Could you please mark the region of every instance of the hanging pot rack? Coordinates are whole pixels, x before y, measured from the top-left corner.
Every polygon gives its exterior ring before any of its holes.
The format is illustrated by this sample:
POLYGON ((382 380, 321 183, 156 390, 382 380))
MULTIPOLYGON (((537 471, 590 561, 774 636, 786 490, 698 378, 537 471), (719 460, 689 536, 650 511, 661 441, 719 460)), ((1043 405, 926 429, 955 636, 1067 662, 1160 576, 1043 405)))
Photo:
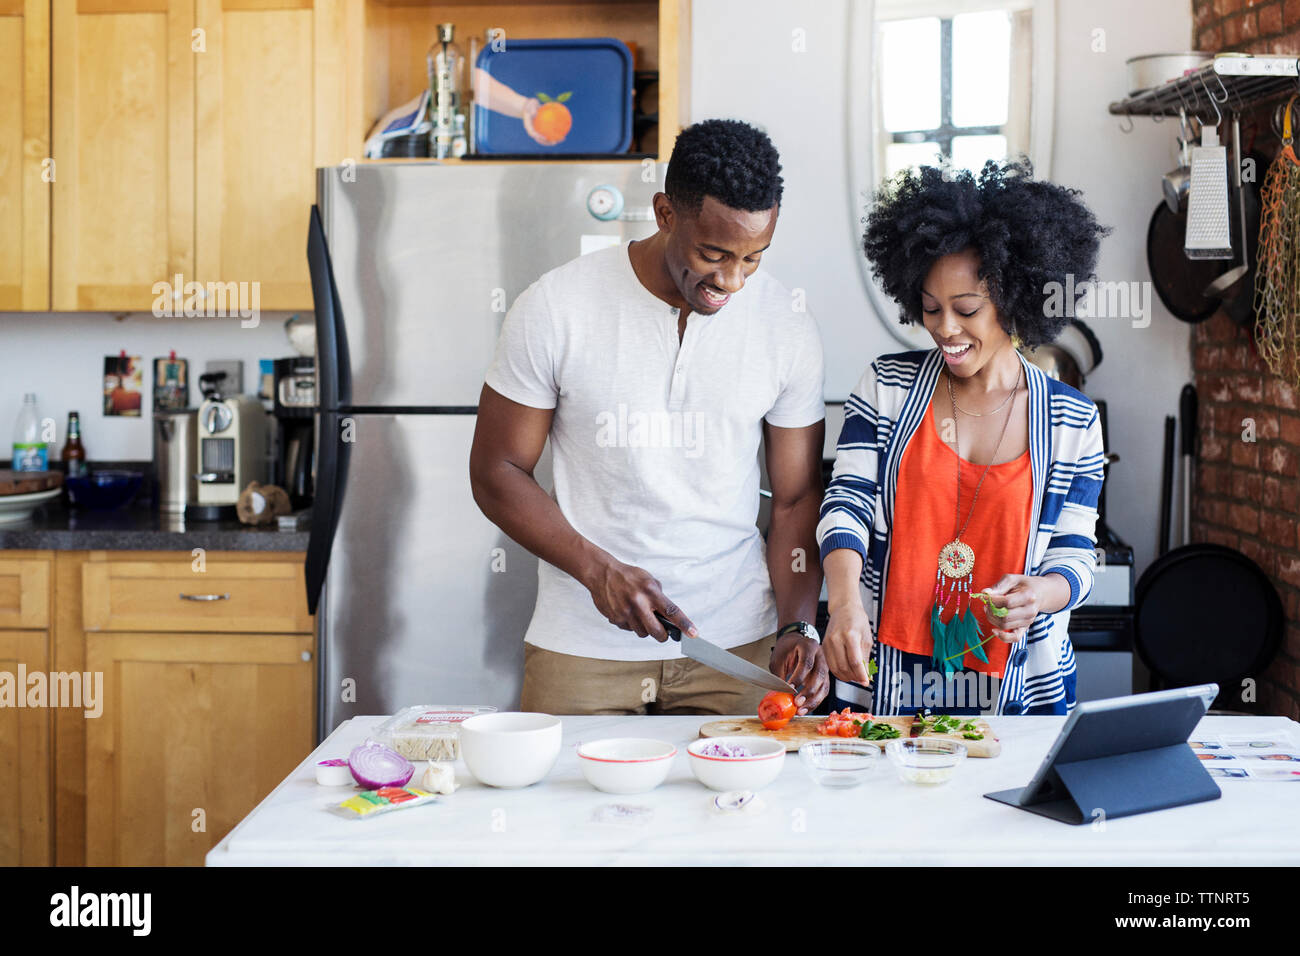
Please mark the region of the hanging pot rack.
POLYGON ((1278 98, 1300 92, 1300 60, 1292 56, 1219 54, 1212 63, 1178 78, 1109 105, 1109 113, 1127 118, 1127 125, 1121 124, 1120 129, 1126 133, 1133 129, 1132 116, 1148 116, 1158 123, 1166 117, 1177 117, 1181 110, 1198 117, 1203 124, 1218 125, 1227 111, 1243 112, 1278 98))

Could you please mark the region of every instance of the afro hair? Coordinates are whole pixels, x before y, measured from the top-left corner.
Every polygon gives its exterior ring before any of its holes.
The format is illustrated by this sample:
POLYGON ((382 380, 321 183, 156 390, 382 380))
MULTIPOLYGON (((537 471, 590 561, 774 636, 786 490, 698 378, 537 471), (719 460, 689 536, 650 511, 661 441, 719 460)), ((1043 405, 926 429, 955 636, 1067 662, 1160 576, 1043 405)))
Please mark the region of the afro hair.
POLYGON ((1076 190, 1032 178, 1032 165, 1024 158, 1000 163, 988 160, 979 174, 925 166, 904 172, 883 184, 867 217, 862 248, 885 292, 901 306, 902 323, 921 322, 921 288, 936 259, 970 248, 979 256, 979 272, 1008 335, 1014 331, 1027 347, 1054 341, 1069 320, 1046 309, 1050 288, 1067 288, 1066 277, 1071 275, 1078 292, 1093 277, 1101 238, 1111 231, 1099 224, 1076 190))
POLYGON ((689 126, 678 135, 671 156, 665 182, 665 191, 676 207, 689 212, 698 211, 705 197, 710 196, 727 207, 752 212, 766 211, 781 202, 783 185, 779 155, 770 138, 761 130, 737 120, 711 119, 689 126))

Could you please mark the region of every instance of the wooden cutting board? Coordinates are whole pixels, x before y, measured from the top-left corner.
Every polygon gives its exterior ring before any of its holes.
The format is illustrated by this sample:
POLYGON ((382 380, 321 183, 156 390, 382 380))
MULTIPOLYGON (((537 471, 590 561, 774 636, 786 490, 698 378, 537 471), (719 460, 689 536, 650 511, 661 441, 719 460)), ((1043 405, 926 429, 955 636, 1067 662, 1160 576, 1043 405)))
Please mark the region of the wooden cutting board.
POLYGON ((58 471, 35 472, 0 469, 0 496, 34 493, 60 487, 63 481, 63 473, 58 471))
MULTIPOLYGON (((806 716, 795 718, 783 728, 774 731, 765 729, 757 718, 738 718, 717 720, 701 725, 698 736, 705 738, 738 735, 768 737, 784 742, 787 751, 796 751, 804 744, 812 741, 838 739, 819 734, 816 728, 825 718, 821 716, 806 716)), ((984 719, 972 718, 979 732, 985 735, 983 740, 966 740, 959 734, 926 734, 930 738, 954 740, 966 746, 969 757, 995 757, 1001 753, 1000 742, 984 719)), ((887 723, 898 728, 902 738, 908 738, 914 718, 910 715, 877 717, 874 721, 887 723)), ((882 746, 883 741, 867 741, 882 746)))

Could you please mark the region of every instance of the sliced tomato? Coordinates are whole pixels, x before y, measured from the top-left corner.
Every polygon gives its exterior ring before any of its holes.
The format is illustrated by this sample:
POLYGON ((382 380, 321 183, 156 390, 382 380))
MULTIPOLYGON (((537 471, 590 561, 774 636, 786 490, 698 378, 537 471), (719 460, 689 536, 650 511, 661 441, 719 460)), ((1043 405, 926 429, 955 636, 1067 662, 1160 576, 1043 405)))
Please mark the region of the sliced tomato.
POLYGON ((872 714, 861 712, 854 712, 847 706, 842 711, 829 714, 816 728, 821 735, 841 737, 854 737, 859 733, 861 725, 873 720, 872 714))
POLYGON ((797 710, 793 696, 787 692, 777 691, 772 691, 763 698, 758 708, 758 716, 764 728, 770 730, 777 730, 785 727, 796 714, 797 710))

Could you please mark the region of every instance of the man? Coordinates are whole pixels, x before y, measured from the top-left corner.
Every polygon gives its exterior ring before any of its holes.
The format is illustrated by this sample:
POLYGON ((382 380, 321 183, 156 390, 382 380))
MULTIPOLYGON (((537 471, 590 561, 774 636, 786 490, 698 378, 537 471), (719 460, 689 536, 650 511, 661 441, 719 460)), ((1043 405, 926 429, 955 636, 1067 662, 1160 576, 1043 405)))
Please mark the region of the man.
POLYGON ((542 560, 536 608, 526 635, 522 709, 560 714, 661 713, 753 714, 764 692, 685 658, 655 614, 681 628, 683 642, 701 635, 794 683, 801 713, 815 708, 829 689, 826 665, 813 627, 821 581, 815 532, 820 503, 824 420, 822 350, 814 321, 779 283, 756 269, 775 232, 782 187, 778 154, 766 134, 737 121, 709 120, 682 131, 675 145, 664 188, 653 200, 658 230, 651 238, 594 252, 547 273, 520 295, 507 316, 482 395, 469 468, 475 499, 489 519, 542 560), (760 438, 764 438, 773 505, 765 556, 757 528, 760 438), (553 448, 554 499, 532 477, 549 434, 553 448))

